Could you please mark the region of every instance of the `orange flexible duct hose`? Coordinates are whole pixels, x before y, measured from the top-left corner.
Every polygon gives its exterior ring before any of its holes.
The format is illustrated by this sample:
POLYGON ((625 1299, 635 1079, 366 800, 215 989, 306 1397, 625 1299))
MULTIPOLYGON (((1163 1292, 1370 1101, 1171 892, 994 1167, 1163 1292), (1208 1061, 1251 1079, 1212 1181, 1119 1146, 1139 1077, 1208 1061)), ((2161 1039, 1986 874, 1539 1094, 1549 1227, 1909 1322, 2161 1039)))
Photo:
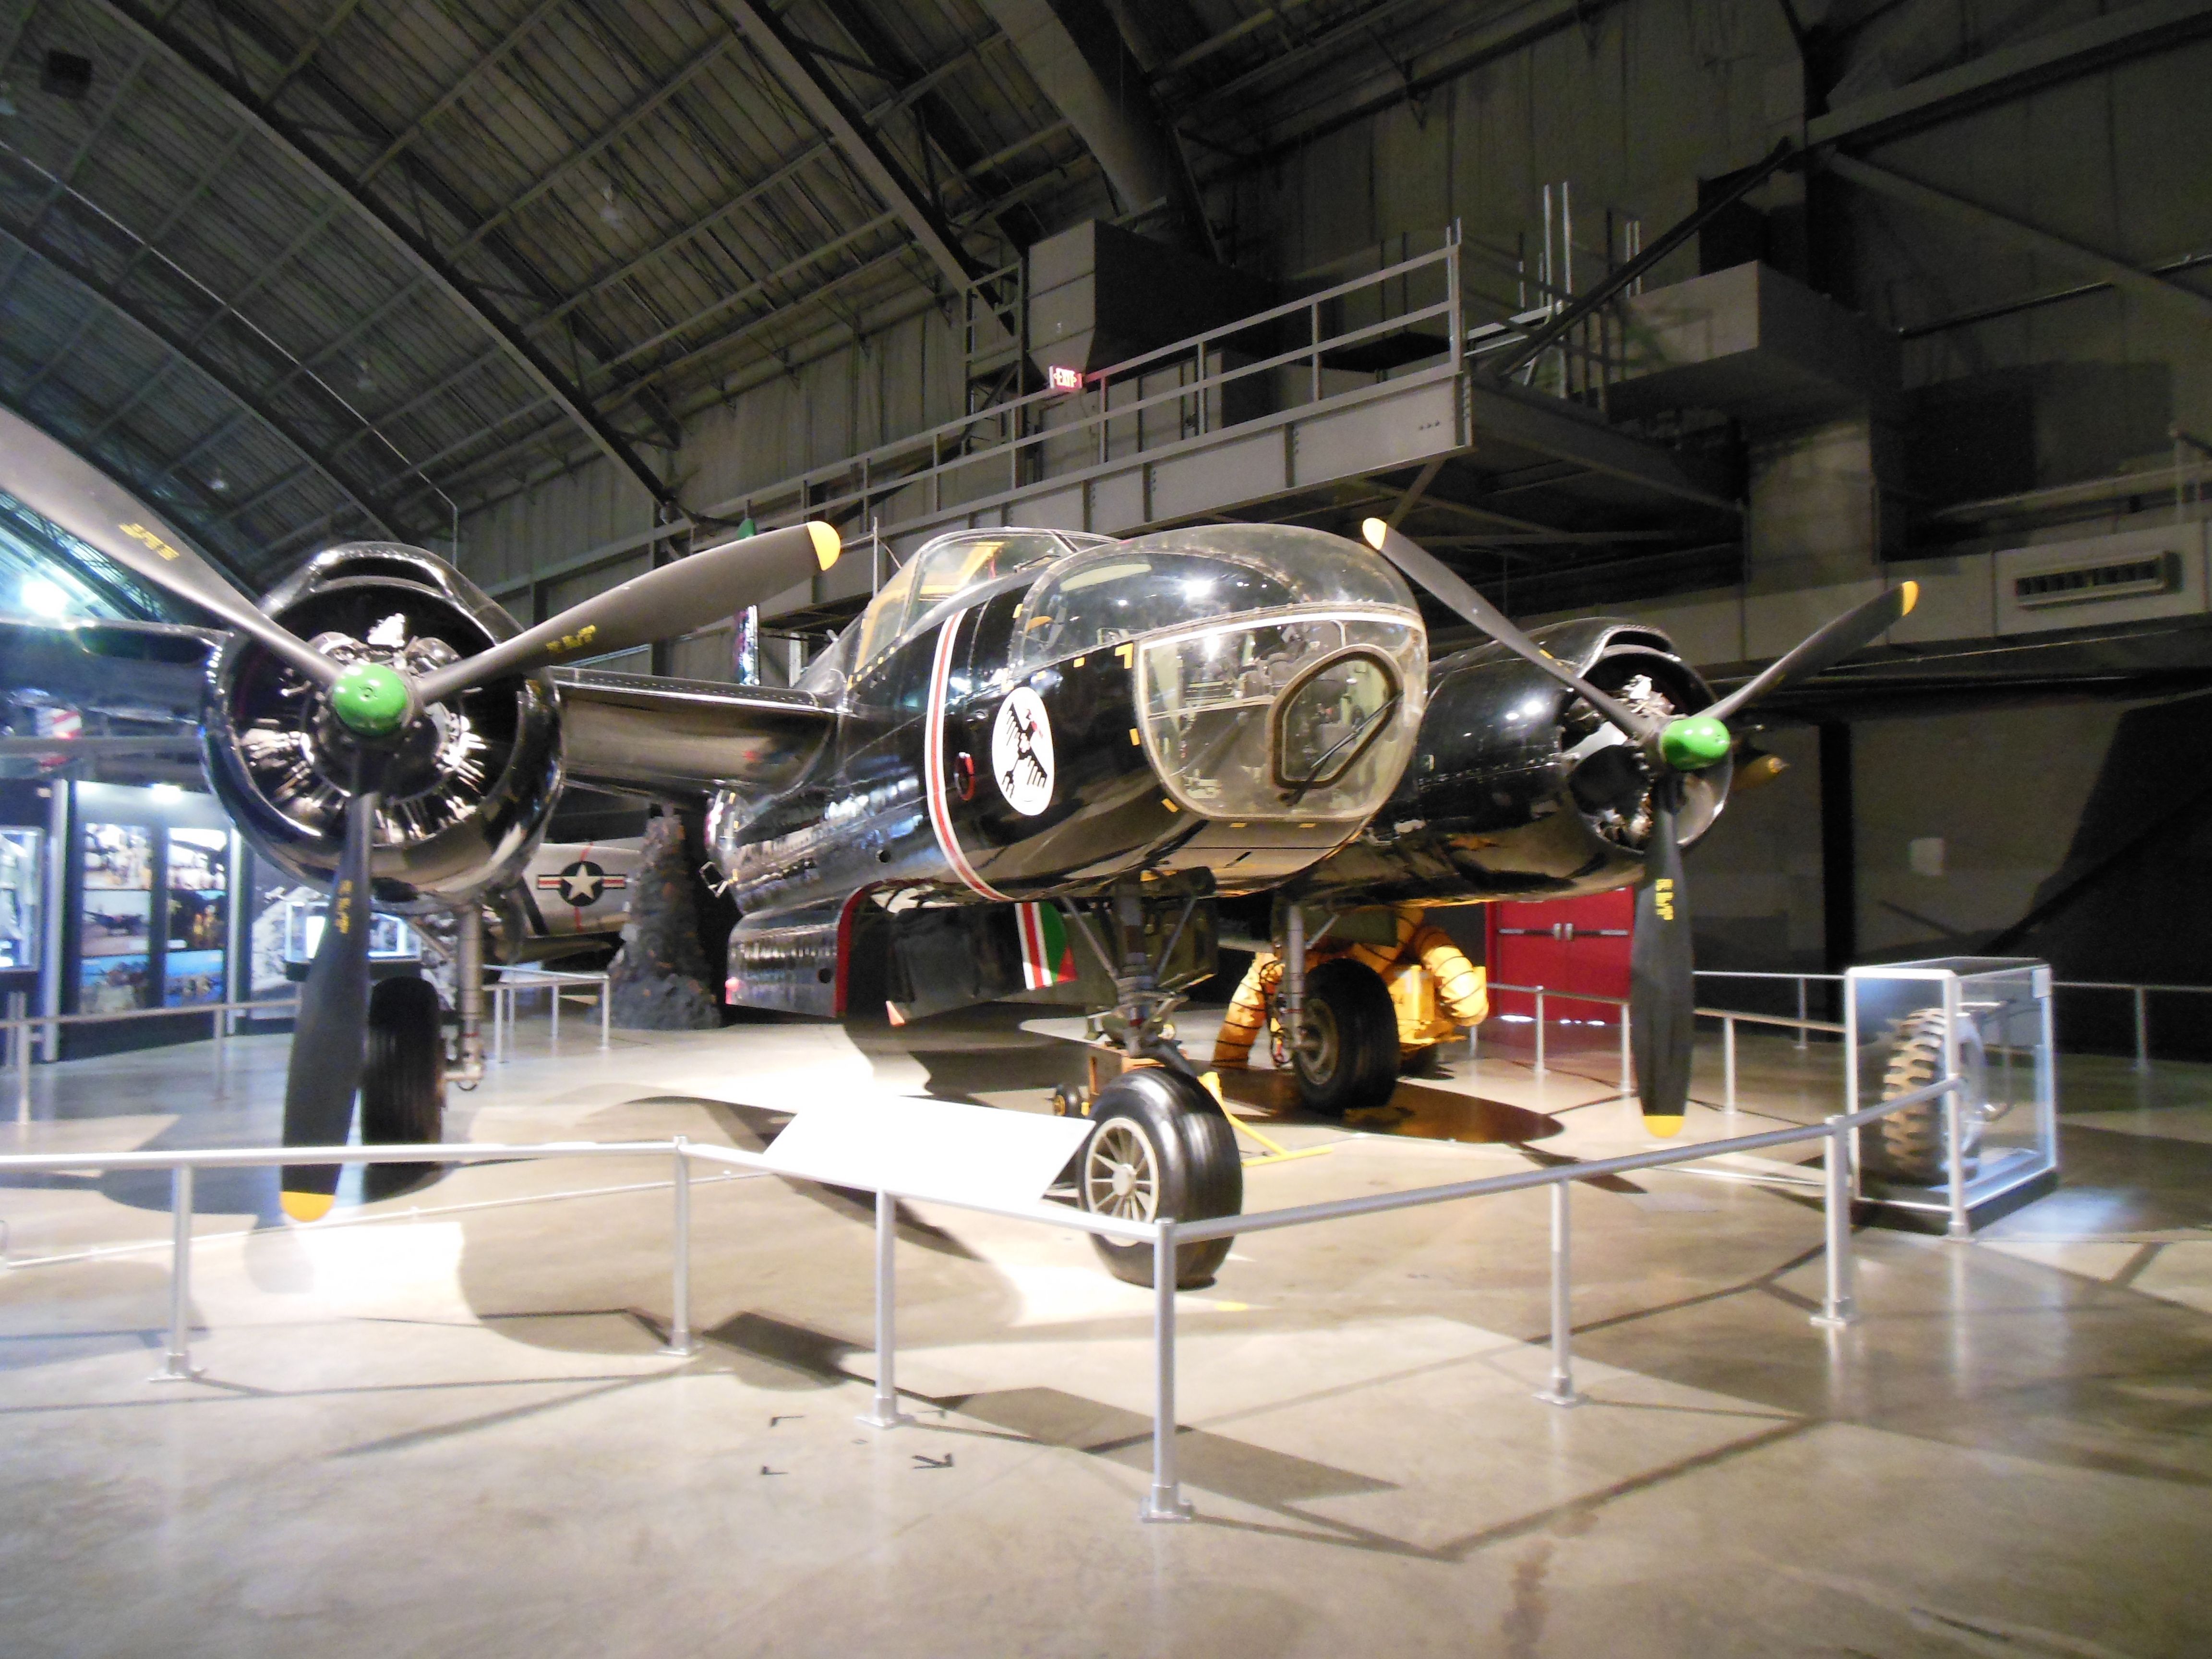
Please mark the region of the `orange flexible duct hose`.
POLYGON ((1212 1056, 1213 1065, 1242 1066, 1247 1063, 1251 1048, 1265 1025, 1267 1000, 1281 976, 1281 963, 1271 953, 1258 954, 1237 989, 1217 1036, 1212 1056))

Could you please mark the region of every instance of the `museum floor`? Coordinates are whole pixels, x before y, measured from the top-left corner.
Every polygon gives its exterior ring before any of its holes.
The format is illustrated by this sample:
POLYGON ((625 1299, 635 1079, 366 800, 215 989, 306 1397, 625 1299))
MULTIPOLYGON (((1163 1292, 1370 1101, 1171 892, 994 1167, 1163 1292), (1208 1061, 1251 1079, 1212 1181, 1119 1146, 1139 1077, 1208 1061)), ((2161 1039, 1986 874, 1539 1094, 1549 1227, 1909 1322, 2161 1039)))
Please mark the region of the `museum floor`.
MULTIPOLYGON (((1183 1297, 1180 1443, 1194 1525, 1142 1527, 1152 1379, 1148 1293, 1107 1278, 1081 1237, 945 1209, 903 1217, 900 1378, 919 1424, 884 1434, 855 1425, 870 1396, 871 1255, 866 1201, 749 1173, 694 1186, 696 1358, 665 1358, 670 1197, 665 1160, 487 1164, 307 1230, 278 1222, 267 1171, 203 1176, 194 1284, 199 1382, 149 1386, 167 1318, 166 1176, 46 1176, 0 1190, 9 1267, 0 1288, 0 1649, 13 1659, 93 1656, 1283 1655, 2184 1656, 2212 1642, 2212 1067, 2087 1060, 2064 1068, 2064 1188, 1966 1244, 1862 1231, 1859 1324, 1837 1334, 1807 1324, 1820 1288, 1820 1212, 1804 1194, 1661 1171, 1575 1188, 1578 1410, 1545 1406, 1546 1196, 1534 1191, 1247 1238, 1212 1289, 1183 1297)), ((691 1137, 755 1146, 805 1098, 865 1087, 1036 1109, 1075 1051, 998 1008, 890 1032, 788 1022, 597 1044, 581 1020, 551 1054, 542 1022, 524 1021, 520 1057, 448 1114, 453 1139, 691 1137)), ((1316 1156, 1251 1169, 1248 1208, 1457 1179, 1645 1145, 1603 1054, 1539 1081, 1512 1059, 1510 1028, 1366 1127, 1273 1120, 1265 1133, 1316 1156), (1503 1106, 1553 1114, 1559 1128, 1526 1148, 1477 1137, 1527 1121, 1503 1106)), ((286 1039, 276 1036, 42 1068, 30 1126, 0 1131, 3 1150, 253 1143, 273 1139, 286 1039)), ((1741 1127, 1816 1116, 1833 1097, 1834 1050, 1746 1037, 1741 1127)))

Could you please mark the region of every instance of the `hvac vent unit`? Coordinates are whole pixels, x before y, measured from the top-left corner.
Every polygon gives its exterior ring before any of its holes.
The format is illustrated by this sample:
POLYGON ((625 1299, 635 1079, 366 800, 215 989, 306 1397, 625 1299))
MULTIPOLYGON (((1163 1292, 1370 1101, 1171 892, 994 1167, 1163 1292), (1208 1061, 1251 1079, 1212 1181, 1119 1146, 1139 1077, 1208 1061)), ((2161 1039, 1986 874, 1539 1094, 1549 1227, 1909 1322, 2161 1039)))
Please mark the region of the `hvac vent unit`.
POLYGON ((2014 600, 2020 607, 2039 609, 2172 592, 2180 583, 2179 556, 2170 550, 2130 556, 2112 557, 2057 569, 2015 575, 2012 582, 2014 600))

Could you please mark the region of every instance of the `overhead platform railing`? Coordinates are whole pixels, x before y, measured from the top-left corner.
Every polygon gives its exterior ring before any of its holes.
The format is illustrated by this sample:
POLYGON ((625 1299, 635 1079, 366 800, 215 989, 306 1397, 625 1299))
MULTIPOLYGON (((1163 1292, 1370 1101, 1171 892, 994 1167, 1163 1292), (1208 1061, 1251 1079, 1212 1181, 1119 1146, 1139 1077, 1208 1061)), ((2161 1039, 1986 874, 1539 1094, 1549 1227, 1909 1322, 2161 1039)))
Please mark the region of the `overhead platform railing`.
MULTIPOLYGON (((1734 483, 1720 468, 1613 427, 1601 412, 1607 389, 1632 371, 1633 355, 1621 319, 1601 308, 1571 320, 1571 294, 1448 229, 1443 244, 1087 375, 1079 389, 1029 393, 710 506, 703 519, 772 525, 823 518, 854 539, 873 527, 899 557, 931 536, 952 529, 1018 524, 1119 535, 1230 515, 1274 520, 1336 514, 1415 496, 1478 539, 1500 544, 1695 539, 1721 526, 1732 537, 1739 508, 1734 483), (1534 345, 1539 349, 1509 377, 1486 368, 1534 345), (1482 500, 1501 477, 1514 495, 1510 508, 1482 500)), ((631 536, 493 589, 501 598, 635 559, 639 538, 631 536)), ((823 578, 817 599, 852 592, 823 578)))
POLYGON ((1553 347, 1572 367, 1521 381, 1482 374, 1480 359, 1534 338, 1558 313, 1564 294, 1517 312, 1468 293, 1468 252, 1455 234, 1439 246, 1087 375, 1079 391, 1033 392, 717 506, 713 513, 769 522, 807 515, 866 525, 903 544, 952 527, 1018 522, 1115 534, 1268 503, 1352 478, 1412 467, 1488 443, 1577 465, 1656 495, 1728 509, 1735 505, 1723 483, 1671 452, 1614 430, 1569 389, 1589 396, 1625 371, 1619 339, 1594 327, 1564 335, 1553 347))

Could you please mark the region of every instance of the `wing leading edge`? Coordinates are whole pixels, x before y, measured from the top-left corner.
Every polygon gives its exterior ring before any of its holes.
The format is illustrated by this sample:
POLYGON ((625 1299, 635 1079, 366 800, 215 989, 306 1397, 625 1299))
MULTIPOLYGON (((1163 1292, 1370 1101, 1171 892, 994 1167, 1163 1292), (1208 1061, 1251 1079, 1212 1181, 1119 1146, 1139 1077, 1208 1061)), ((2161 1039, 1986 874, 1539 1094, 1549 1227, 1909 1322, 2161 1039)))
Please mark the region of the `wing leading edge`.
POLYGON ((566 769, 570 781, 631 794, 699 796, 723 787, 771 792, 794 782, 825 744, 836 720, 834 710, 806 692, 623 674, 588 669, 555 670, 563 703, 566 769))

